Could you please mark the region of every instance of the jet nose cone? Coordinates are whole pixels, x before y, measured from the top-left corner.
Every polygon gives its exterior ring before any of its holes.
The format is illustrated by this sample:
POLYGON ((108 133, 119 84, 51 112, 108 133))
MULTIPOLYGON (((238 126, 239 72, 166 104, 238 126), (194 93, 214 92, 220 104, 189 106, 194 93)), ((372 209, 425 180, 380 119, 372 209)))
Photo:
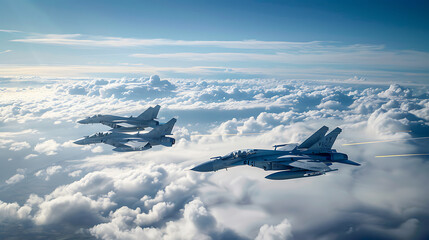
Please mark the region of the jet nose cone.
POLYGON ((201 172, 207 172, 214 171, 213 162, 211 161, 209 162, 207 162, 199 165, 191 169, 191 170, 201 172))
POLYGON ((84 143, 82 139, 80 139, 73 142, 74 143, 80 145, 84 145, 84 143))
POLYGON ((81 120, 77 121, 77 123, 81 124, 85 124, 85 120, 81 120))

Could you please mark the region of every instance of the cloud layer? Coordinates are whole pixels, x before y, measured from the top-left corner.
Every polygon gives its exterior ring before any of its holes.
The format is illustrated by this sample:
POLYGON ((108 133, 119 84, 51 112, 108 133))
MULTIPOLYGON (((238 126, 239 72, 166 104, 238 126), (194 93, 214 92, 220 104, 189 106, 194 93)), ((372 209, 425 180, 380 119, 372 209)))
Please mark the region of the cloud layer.
POLYGON ((426 239, 429 233, 425 228, 429 214, 427 195, 424 191, 429 167, 424 157, 376 159, 381 154, 417 153, 425 150, 427 141, 405 141, 410 138, 429 136, 429 108, 427 88, 412 88, 394 84, 387 86, 366 86, 358 79, 346 80, 347 84, 321 84, 317 82, 282 81, 273 79, 233 79, 218 81, 195 79, 162 79, 156 76, 138 78, 106 79, 32 79, 32 86, 1 88, 3 101, 0 107, 0 122, 9 132, 0 135, 0 149, 4 166, 0 188, 0 235, 8 238, 36 235, 47 238, 62 236, 108 239, 357 239, 367 238, 388 239, 426 239), (301 141, 322 125, 343 127, 343 132, 334 146, 341 152, 346 152, 352 160, 362 163, 362 167, 338 166, 339 171, 319 177, 286 181, 270 181, 264 178, 269 172, 249 167, 241 167, 205 174, 188 171, 191 167, 208 159, 240 148, 270 148, 275 144, 301 141), (109 146, 85 147, 76 146, 69 142, 89 133, 108 129, 102 126, 77 125, 75 121, 86 116, 101 113, 121 115, 135 115, 155 104, 161 104, 160 118, 179 117, 174 132, 177 142, 173 148, 155 148, 150 151, 130 153, 113 153, 109 146), (394 139, 403 141, 351 146, 341 146, 345 143, 394 139))

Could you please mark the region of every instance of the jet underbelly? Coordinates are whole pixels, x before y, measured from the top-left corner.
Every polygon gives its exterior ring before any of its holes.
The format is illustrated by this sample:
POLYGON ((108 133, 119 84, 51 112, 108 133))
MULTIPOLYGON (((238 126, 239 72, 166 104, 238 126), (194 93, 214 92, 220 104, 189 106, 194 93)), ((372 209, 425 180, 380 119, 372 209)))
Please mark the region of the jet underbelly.
POLYGON ((242 164, 247 165, 259 168, 266 170, 286 170, 292 168, 273 161, 265 160, 260 160, 250 159, 248 160, 244 160, 242 164))

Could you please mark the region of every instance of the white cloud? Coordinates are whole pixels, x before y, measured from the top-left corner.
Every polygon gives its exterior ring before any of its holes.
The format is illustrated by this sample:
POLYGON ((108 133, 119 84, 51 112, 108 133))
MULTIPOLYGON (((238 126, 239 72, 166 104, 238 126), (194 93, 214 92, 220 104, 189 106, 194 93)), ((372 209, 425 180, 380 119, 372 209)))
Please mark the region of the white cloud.
POLYGON ((0 200, 0 220, 11 220, 24 219, 28 218, 29 215, 32 209, 28 206, 24 206, 20 207, 17 203, 6 203, 0 200))
POLYGON ((429 54, 425 52, 407 51, 391 52, 393 51, 385 51, 378 49, 373 49, 369 51, 362 51, 361 46, 351 46, 345 51, 344 47, 326 46, 317 46, 311 52, 310 47, 305 51, 289 52, 279 52, 272 54, 250 53, 213 52, 209 53, 195 53, 191 52, 181 53, 173 53, 151 54, 144 53, 140 54, 133 54, 130 56, 135 57, 149 59, 162 59, 186 61, 202 61, 225 62, 237 61, 244 62, 270 62, 294 64, 350 64, 392 66, 427 68, 428 64, 423 60, 428 58, 429 54))
POLYGON ((263 225, 260 229, 258 235, 255 239, 258 240, 281 240, 292 239, 291 226, 291 225, 287 219, 284 219, 281 223, 275 226, 271 226, 267 224, 263 225))
MULTIPOLYGON (((192 79, 170 79, 166 81, 154 76, 150 78, 100 79, 63 80, 35 89, 21 88, 18 95, 8 88, 4 97, 6 106, 0 106, 0 118, 12 125, 19 119, 25 119, 24 127, 38 126, 49 141, 54 141, 55 149, 40 147, 38 162, 47 159, 44 154, 50 151, 57 152, 55 165, 36 172, 38 177, 28 183, 31 192, 21 197, 20 204, 5 203, 1 206, 12 210, 3 218, 15 221, 25 219, 16 217, 19 209, 24 208, 29 232, 38 224, 45 228, 59 229, 65 224, 75 234, 81 227, 100 239, 193 239, 288 238, 307 239, 321 238, 328 239, 367 238, 379 234, 390 237, 398 233, 399 238, 411 238, 424 230, 428 197, 423 190, 427 179, 428 166, 421 158, 407 159, 374 159, 375 154, 419 150, 419 146, 411 142, 342 146, 343 143, 383 139, 403 139, 427 132, 428 101, 409 88, 401 86, 350 86, 270 79, 234 79, 219 81, 192 79), (270 172, 245 166, 206 174, 189 171, 192 166, 233 150, 245 148, 270 148, 274 144, 301 141, 323 124, 332 128, 338 125, 344 130, 334 146, 340 151, 347 153, 352 160, 362 163, 361 167, 335 165, 340 171, 313 178, 274 182, 263 178, 270 172), (175 130, 177 144, 171 148, 155 148, 150 151, 130 153, 113 153, 110 149, 102 155, 70 147, 75 145, 70 141, 103 126, 82 126, 74 123, 76 119, 96 113, 104 113, 125 116, 138 113, 155 104, 162 104, 161 117, 179 116, 178 126, 175 130), (140 95, 159 89, 161 94, 148 97, 140 95), (84 95, 76 95, 68 89, 84 89, 84 95), (52 123, 57 120, 63 123, 51 129, 52 123), (67 132, 61 139, 57 132, 67 132), (51 177, 58 181, 43 182, 51 177), (31 94, 40 90, 43 94, 31 94), (28 99, 19 95, 28 94, 28 99)), ((2 152, 9 152, 10 141, 4 143, 2 152)), ((40 136, 33 136, 33 140, 24 139, 33 145, 40 136)))
MULTIPOLYGON (((31 36, 21 39, 15 39, 10 41, 17 42, 63 45, 91 46, 100 47, 124 47, 147 46, 213 46, 227 48, 254 49, 302 49, 311 46, 320 47, 321 42, 313 41, 315 42, 295 42, 273 41, 244 40, 240 41, 193 41, 164 39, 141 39, 131 38, 109 37, 95 37, 78 34, 39 34, 33 37, 31 36)), ((360 45, 360 47, 364 48, 367 46, 360 45)))
POLYGON ((37 144, 33 149, 39 153, 42 153, 46 155, 55 155, 59 149, 61 145, 54 140, 52 139, 37 144))
POLYGON ((82 170, 77 170, 75 171, 74 171, 68 174, 70 177, 79 177, 82 172, 82 170))
MULTIPOLYGON (((143 239, 223 239, 227 238, 234 239, 240 239, 240 237, 230 230, 217 226, 215 218, 207 211, 200 199, 195 199, 184 205, 183 214, 177 221, 171 221, 167 222, 165 227, 159 228, 145 228, 138 226, 139 221, 141 223, 141 216, 140 209, 134 210, 125 207, 121 208, 111 215, 112 221, 108 223, 99 224, 91 229, 91 233, 98 238, 107 239, 143 239), (129 226, 134 221, 137 225, 137 226, 130 229, 129 226)), ((164 204, 158 205, 155 206, 165 206, 164 204)))
MULTIPOLYGON (((294 68, 278 67, 274 68, 254 67, 240 67, 228 66, 224 63, 212 64, 207 64, 189 67, 185 66, 178 66, 170 67, 149 65, 133 64, 126 63, 122 65, 72 65, 68 64, 51 66, 41 65, 14 65, 0 66, 0 71, 2 76, 24 76, 29 77, 38 76, 50 78, 54 78, 58 77, 65 78, 75 77, 80 78, 86 78, 89 76, 103 76, 115 74, 127 75, 131 74, 135 75, 160 74, 171 77, 175 77, 184 75, 190 77, 199 78, 220 79, 255 77, 307 80, 316 80, 322 82, 344 83, 344 79, 349 79, 358 72, 363 76, 367 76, 373 81, 366 81, 365 84, 384 84, 387 82, 401 82, 401 79, 411 76, 413 81, 405 82, 402 84, 413 85, 427 85, 425 80, 429 75, 428 73, 408 69, 400 72, 392 70, 382 69, 365 69, 353 68, 353 64, 349 69, 340 69, 330 68, 325 66, 321 67, 307 66, 304 68, 294 68)), ((362 84, 362 82, 356 81, 352 82, 362 84)))
POLYGON ((0 139, 0 148, 6 148, 6 146, 14 142, 13 140, 9 139, 0 139))
POLYGON ((19 151, 26 148, 30 148, 31 146, 28 142, 24 141, 22 142, 15 142, 11 144, 9 150, 14 151, 19 151))
POLYGON ((34 175, 38 177, 44 177, 45 181, 47 181, 51 178, 50 177, 60 172, 63 168, 63 167, 58 165, 54 165, 49 167, 48 168, 37 171, 34 175))
MULTIPOLYGON (((0 132, 0 137, 4 138, 7 137, 15 137, 25 135, 30 135, 38 133, 38 130, 34 129, 29 129, 25 130, 16 132, 0 132)), ((17 114, 19 113, 22 114, 22 112, 14 112, 17 110, 13 108, 7 108, 7 110, 5 110, 4 108, 3 110, 4 114, 7 114, 7 111, 8 110, 14 113, 17 114)), ((10 141, 9 139, 8 141, 10 141)), ((12 105, 13 107, 13 104, 12 105)))
POLYGON ((22 32, 17 30, 4 29, 0 29, 0 33, 1 32, 13 33, 22 32))
MULTIPOLYGON (((10 65, 1 67, 1 71, 4 76, 19 76, 28 75, 64 77, 76 76, 83 77, 98 75, 111 75, 111 73, 132 74, 161 74, 175 77, 182 76, 209 77, 217 79, 224 79, 233 77, 254 76, 279 77, 291 79, 348 79, 357 72, 361 75, 371 79, 400 82, 404 78, 410 79, 415 82, 426 83, 429 53, 425 51, 386 49, 383 45, 367 44, 355 44, 349 45, 337 42, 314 41, 308 42, 267 41, 257 40, 219 41, 195 41, 168 39, 148 39, 94 36, 79 34, 27 34, 24 38, 10 40, 16 43, 44 44, 66 46, 77 46, 111 48, 151 48, 153 53, 137 52, 128 56, 142 58, 138 60, 131 58, 120 66, 116 64, 106 65, 90 65, 66 64, 62 66, 10 65), (174 52, 177 46, 186 47, 189 52, 174 52), (197 66, 190 67, 186 61, 198 62, 197 66), (161 54, 157 49, 165 46, 161 54), (276 63, 268 66, 267 62, 276 63)), ((78 87, 68 90, 74 94, 84 94, 82 87, 78 87)))
POLYGON ((90 150, 94 153, 99 153, 103 152, 103 147, 101 146, 97 146, 93 148, 90 150))
POLYGON ((96 200, 92 200, 91 198, 84 196, 80 193, 78 193, 68 196, 61 196, 57 198, 45 201, 39 205, 39 211, 35 214, 34 219, 35 223, 40 225, 53 224, 57 224, 61 222, 61 224, 69 224, 72 226, 91 226, 95 223, 102 221, 103 219, 99 212, 110 208, 115 205, 106 198, 100 198, 96 200))
POLYGON ((27 155, 24 159, 28 159, 33 158, 39 156, 36 154, 31 154, 27 155))
POLYGON ((7 180, 6 179, 6 184, 13 184, 17 183, 21 181, 26 177, 22 174, 17 173, 7 180))
POLYGON ((1 54, 12 52, 12 50, 3 50, 5 51, 0 51, 0 55, 1 54))

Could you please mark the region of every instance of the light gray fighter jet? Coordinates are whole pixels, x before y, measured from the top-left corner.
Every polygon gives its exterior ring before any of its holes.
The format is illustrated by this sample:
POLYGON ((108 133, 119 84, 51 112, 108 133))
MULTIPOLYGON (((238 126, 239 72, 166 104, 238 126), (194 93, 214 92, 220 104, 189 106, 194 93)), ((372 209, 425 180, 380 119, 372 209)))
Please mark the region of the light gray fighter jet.
POLYGON ((111 132, 112 131, 121 132, 134 132, 143 130, 148 127, 152 127, 153 128, 159 125, 159 121, 153 120, 157 118, 157 116, 161 106, 157 105, 154 107, 150 107, 145 111, 137 117, 124 117, 109 115, 95 115, 78 121, 78 123, 83 124, 87 124, 100 123, 108 126, 112 128, 111 132))
POLYGON ((75 144, 84 145, 99 143, 105 143, 116 147, 112 150, 120 152, 135 151, 143 151, 152 148, 152 146, 159 145, 170 147, 175 143, 175 139, 170 137, 166 137, 166 135, 171 135, 172 130, 177 119, 173 118, 171 120, 164 124, 156 127, 147 133, 141 134, 140 133, 134 134, 128 134, 117 132, 113 132, 97 133, 90 136, 87 136, 74 142, 75 144))
POLYGON ((322 175, 328 172, 338 170, 328 167, 335 163, 340 163, 358 166, 361 164, 348 160, 347 154, 339 153, 334 149, 332 149, 333 144, 342 130, 338 127, 325 136, 329 128, 324 126, 299 145, 291 145, 289 144, 275 145, 273 150, 252 149, 235 151, 224 156, 215 157, 211 158, 212 160, 199 165, 191 169, 195 171, 204 172, 216 171, 221 169, 244 165, 261 168, 267 171, 279 171, 264 177, 272 180, 280 180, 298 178, 322 175), (289 148, 287 151, 285 148, 289 148))

